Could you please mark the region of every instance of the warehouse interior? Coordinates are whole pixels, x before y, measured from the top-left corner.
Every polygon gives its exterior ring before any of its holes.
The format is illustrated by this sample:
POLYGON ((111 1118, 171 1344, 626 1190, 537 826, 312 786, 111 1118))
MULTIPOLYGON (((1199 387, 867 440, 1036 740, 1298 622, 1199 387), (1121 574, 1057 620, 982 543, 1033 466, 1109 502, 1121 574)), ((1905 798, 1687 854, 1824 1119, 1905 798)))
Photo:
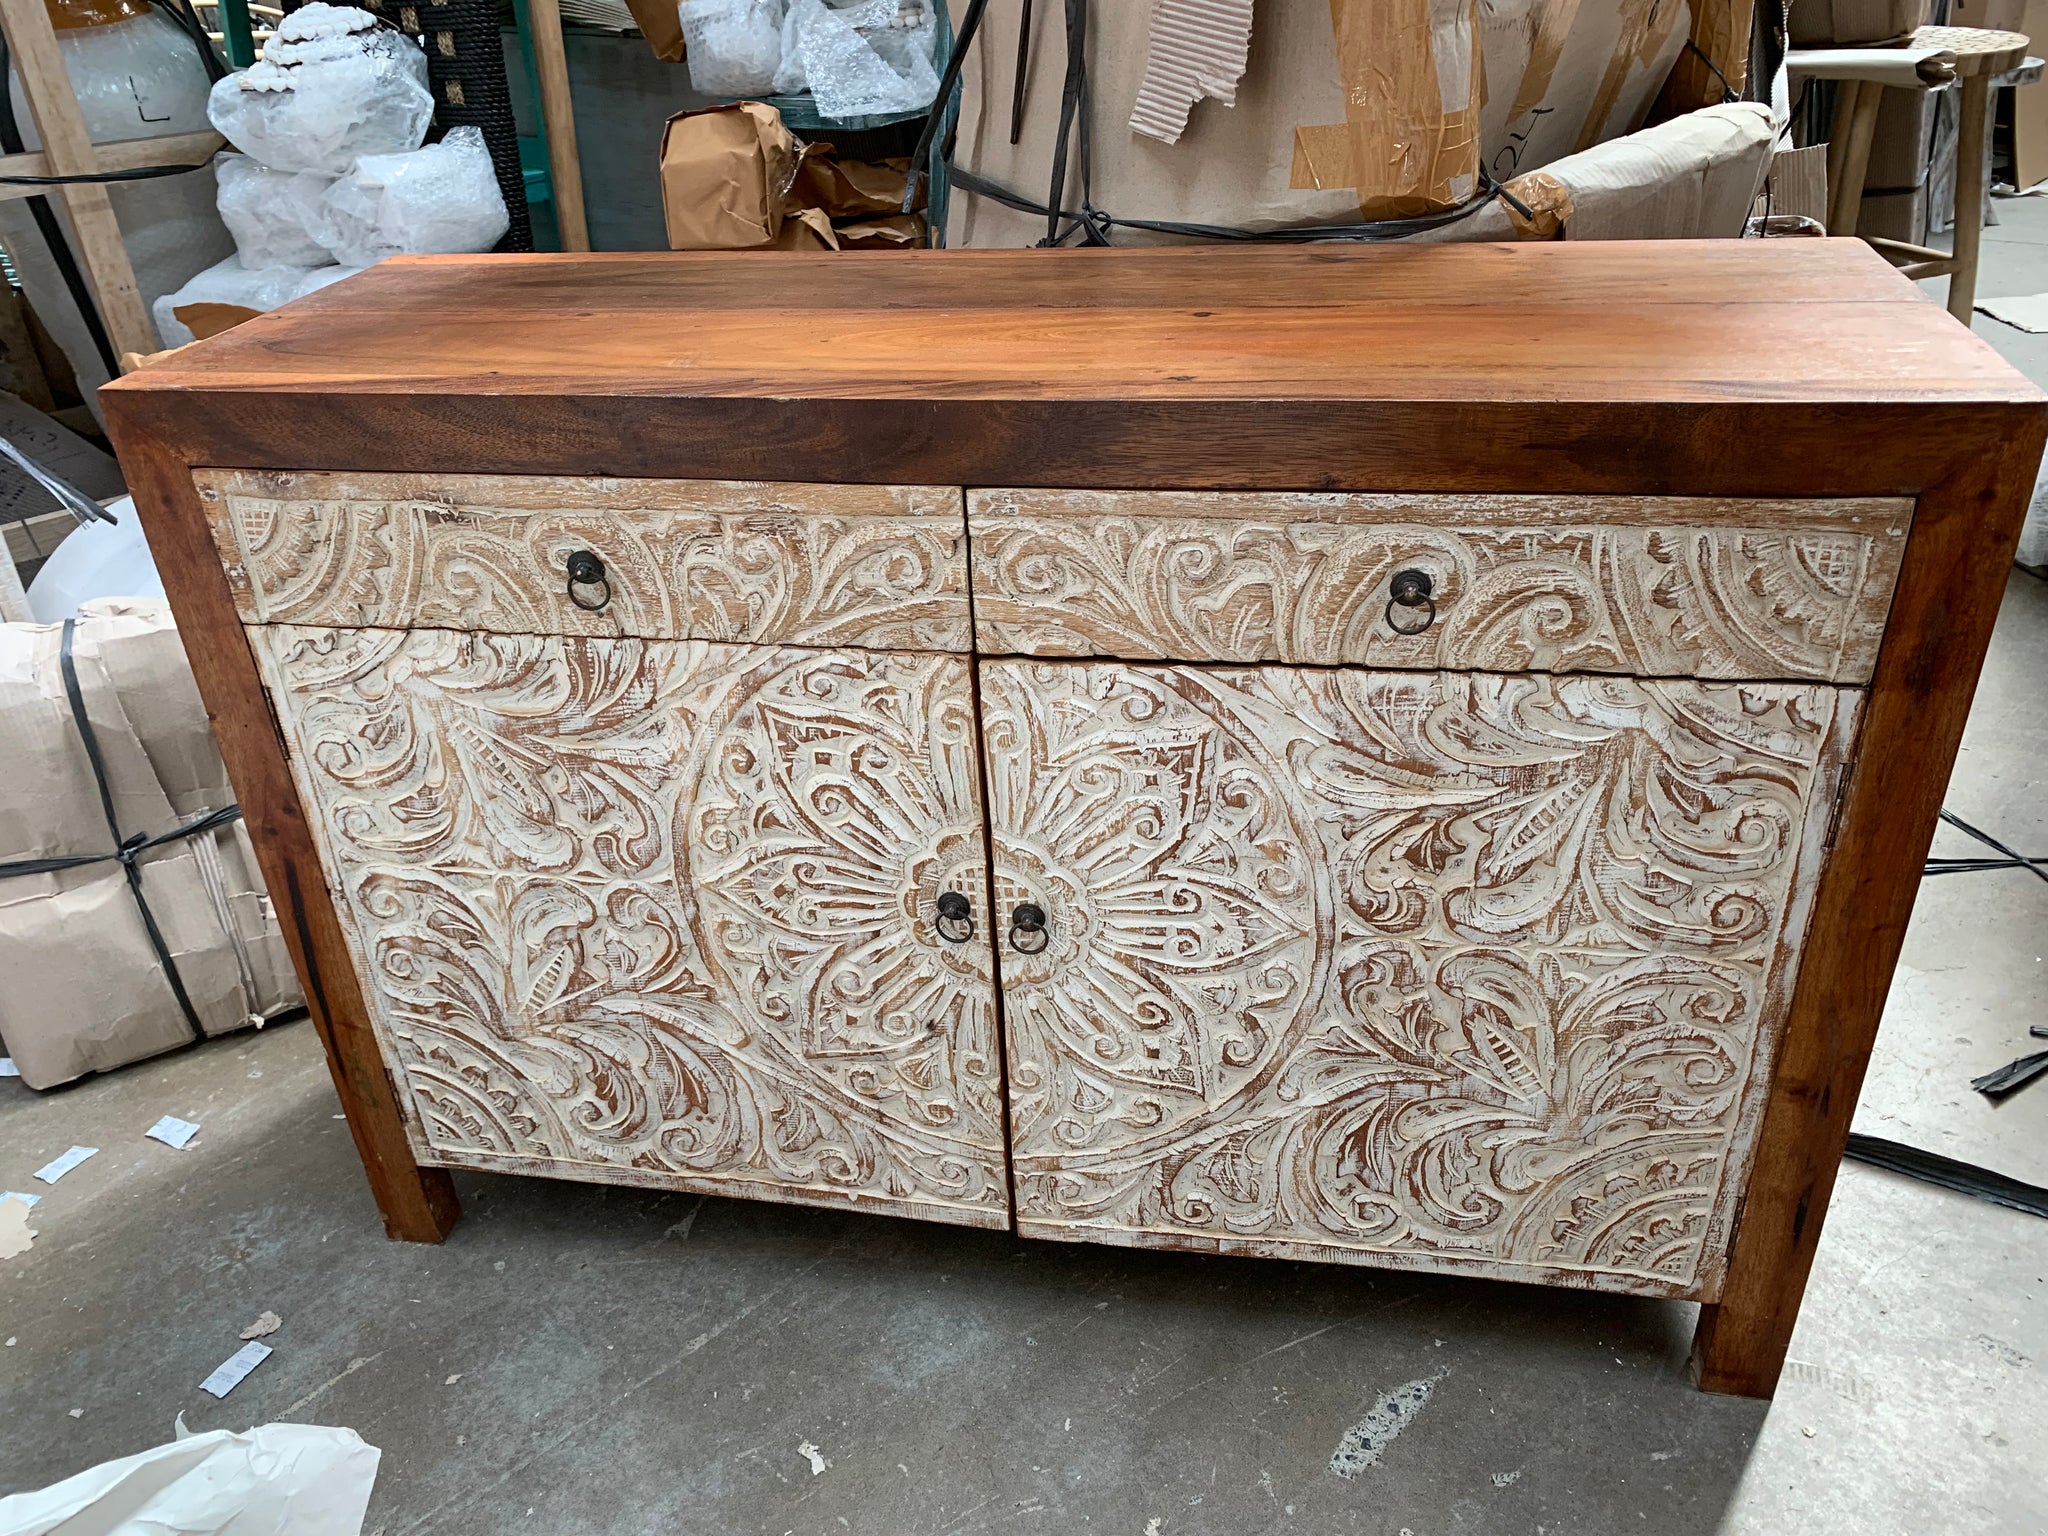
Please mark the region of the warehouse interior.
POLYGON ((2048 708, 2048 106, 2034 0, 1147 0, 437 0, 436 6, 0 0, 10 106, 0 126, 0 1536, 967 1533, 1812 1536, 2048 1531, 2048 708))

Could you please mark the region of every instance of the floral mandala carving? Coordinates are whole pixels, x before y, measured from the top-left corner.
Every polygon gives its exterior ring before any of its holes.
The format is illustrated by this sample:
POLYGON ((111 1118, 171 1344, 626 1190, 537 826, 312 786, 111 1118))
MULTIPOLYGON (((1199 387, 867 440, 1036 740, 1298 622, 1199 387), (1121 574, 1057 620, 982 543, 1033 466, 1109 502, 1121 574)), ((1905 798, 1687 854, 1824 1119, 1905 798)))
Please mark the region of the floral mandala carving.
POLYGON ((1804 924, 1797 867, 1818 854, 1807 805, 1845 743, 1854 697, 1815 686, 987 662, 982 676, 998 881, 1045 904, 1055 938, 1030 963, 1002 950, 1012 1069, 1013 1156, 1020 1222, 1048 1234, 1148 1233, 1304 1256, 1381 1255, 1567 1280, 1596 1273, 1650 1289, 1696 1289, 1716 1276, 1730 1168, 1747 1156, 1748 1089, 1780 1008, 1786 953, 1804 924))
POLYGON ((702 1187, 1001 1226, 1005 1204, 988 947, 936 940, 930 910, 939 890, 981 888, 982 847, 966 662, 949 656, 791 651, 643 641, 270 627, 251 631, 274 698, 297 743, 294 766, 312 807, 376 1022, 410 1089, 414 1130, 429 1161, 702 1187))

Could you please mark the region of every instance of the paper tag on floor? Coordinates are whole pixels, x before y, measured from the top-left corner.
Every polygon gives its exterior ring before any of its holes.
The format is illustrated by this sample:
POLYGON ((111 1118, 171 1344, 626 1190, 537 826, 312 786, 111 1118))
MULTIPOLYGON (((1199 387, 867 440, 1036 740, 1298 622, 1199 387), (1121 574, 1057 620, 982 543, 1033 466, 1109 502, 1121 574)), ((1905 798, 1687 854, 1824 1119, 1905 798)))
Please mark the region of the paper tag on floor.
POLYGON ((15 1191, 0 1191, 0 1200, 18 1200, 32 1208, 41 1201, 42 1195, 15 1191))
POLYGON ((2048 332, 2048 293, 2028 296, 2006 297, 1978 300, 1975 306, 1976 310, 2015 328, 2035 334, 2048 332))
POLYGON ((90 1147, 73 1146, 66 1152, 35 1172, 33 1177, 46 1183, 54 1184, 64 1175, 97 1153, 99 1149, 90 1147))
POLYGON ((183 1149, 201 1129, 200 1125, 165 1114, 144 1134, 177 1149, 183 1149))
POLYGON ((11 1057, 0 1057, 0 1078, 9 1077, 20 1077, 20 1071, 11 1057))
POLYGON ((259 1365, 274 1352, 271 1347, 256 1340, 245 1344, 232 1356, 215 1369, 201 1384, 201 1389, 218 1398, 223 1398, 238 1385, 259 1365))

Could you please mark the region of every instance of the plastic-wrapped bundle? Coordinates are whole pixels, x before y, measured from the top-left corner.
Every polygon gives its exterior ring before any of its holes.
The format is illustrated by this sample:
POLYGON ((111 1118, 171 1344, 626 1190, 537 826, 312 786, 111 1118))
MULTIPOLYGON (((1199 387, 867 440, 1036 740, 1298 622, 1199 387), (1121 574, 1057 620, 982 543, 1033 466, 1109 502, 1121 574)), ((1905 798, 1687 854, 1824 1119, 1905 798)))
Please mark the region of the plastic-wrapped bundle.
POLYGON ((280 265, 319 266, 333 259, 309 231, 315 207, 336 178, 324 172, 290 172, 274 170, 245 155, 225 153, 216 162, 218 212, 234 239, 243 267, 253 269, 280 265))
POLYGON ((403 154, 362 156, 353 170, 330 187, 316 210, 312 233, 344 266, 365 266, 393 255, 488 251, 505 234, 510 221, 480 129, 467 126, 452 130, 441 142, 403 154))
POLYGON ((819 0, 791 0, 781 38, 783 61, 773 83, 778 93, 809 89, 821 116, 840 119, 919 111, 929 106, 938 91, 938 75, 932 61, 936 29, 935 14, 923 0, 869 0, 839 8, 819 0))
POLYGON ((256 64, 213 85, 207 110, 211 123, 238 148, 275 170, 345 173, 357 157, 406 151, 418 147, 433 116, 424 53, 402 33, 379 28, 369 12, 314 1, 283 17, 256 64))
POLYGON ((783 0, 679 0, 678 12, 691 84, 695 90, 708 95, 752 96, 770 90, 783 56, 783 0))
POLYGON ((246 267, 239 257, 231 257, 196 274, 177 290, 156 299, 152 315, 166 347, 188 344, 195 339, 191 329, 175 317, 175 309, 190 304, 223 304, 258 311, 272 310, 325 283, 311 280, 336 268, 281 264, 257 268, 246 267))

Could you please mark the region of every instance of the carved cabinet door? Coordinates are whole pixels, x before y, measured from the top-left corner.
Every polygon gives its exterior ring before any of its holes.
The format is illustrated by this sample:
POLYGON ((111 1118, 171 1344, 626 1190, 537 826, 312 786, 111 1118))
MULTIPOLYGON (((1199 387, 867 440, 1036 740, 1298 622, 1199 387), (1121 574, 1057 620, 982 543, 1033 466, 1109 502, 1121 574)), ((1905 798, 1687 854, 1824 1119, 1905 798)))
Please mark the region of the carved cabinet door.
POLYGON ((864 1208, 984 1227, 1008 1222, 970 663, 956 655, 425 630, 331 629, 278 624, 250 628, 372 1014, 424 1161, 864 1208))
POLYGON ((1860 695, 1824 684, 990 660, 980 665, 1018 1225, 1029 1235, 1451 1269, 1655 1294, 1713 1297, 1860 695))

